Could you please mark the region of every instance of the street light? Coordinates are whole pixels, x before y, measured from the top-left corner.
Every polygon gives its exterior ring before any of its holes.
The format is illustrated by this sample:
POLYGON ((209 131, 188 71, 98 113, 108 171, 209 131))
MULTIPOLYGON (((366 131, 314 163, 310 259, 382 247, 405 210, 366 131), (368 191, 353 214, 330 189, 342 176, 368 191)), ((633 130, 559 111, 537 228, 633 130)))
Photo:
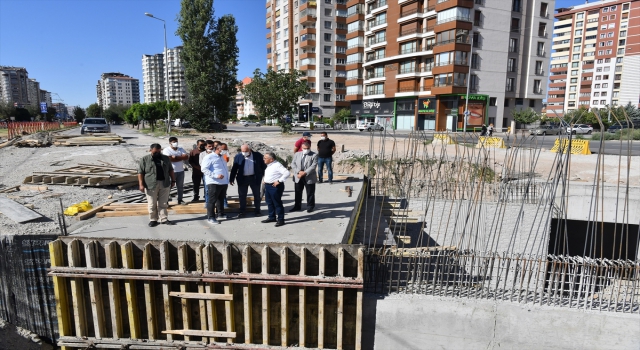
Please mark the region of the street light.
POLYGON ((169 135, 171 131, 171 115, 169 107, 169 86, 168 82, 169 78, 168 69, 168 56, 167 43, 166 28, 166 24, 165 20, 156 17, 149 13, 145 13, 146 16, 159 20, 163 22, 164 32, 164 43, 165 75, 165 92, 167 107, 167 128, 169 135))

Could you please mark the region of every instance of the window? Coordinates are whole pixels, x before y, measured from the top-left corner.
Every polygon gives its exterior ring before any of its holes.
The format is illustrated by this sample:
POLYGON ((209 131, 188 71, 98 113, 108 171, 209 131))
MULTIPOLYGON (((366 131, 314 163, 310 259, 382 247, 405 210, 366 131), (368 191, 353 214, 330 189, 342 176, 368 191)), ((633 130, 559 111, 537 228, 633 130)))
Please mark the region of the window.
POLYGON ((324 46, 324 53, 330 54, 332 51, 332 46, 324 46))
POLYGON ((469 85, 470 90, 477 91, 478 89, 478 79, 477 75, 473 74, 471 75, 470 76, 470 87, 469 85))
POLYGON ((535 100, 531 99, 533 100, 529 100, 529 107, 531 108, 535 108, 535 100))
POLYGON ((516 106, 520 106, 524 105, 524 99, 522 98, 516 98, 515 100, 515 104, 516 106))
POLYGON ((477 48, 480 47, 480 34, 478 32, 474 32, 472 37, 472 41, 473 47, 477 48))
POLYGON ((547 35, 547 28, 546 23, 539 23, 538 34, 539 37, 546 37, 547 35))
POLYGON ((619 36, 622 37, 626 37, 627 31, 625 30, 621 31, 620 30, 619 36))
POLYGON ((538 75, 542 75, 543 73, 542 67, 543 63, 542 61, 536 61, 535 66, 535 74, 538 75))
POLYGON ((522 3, 521 0, 512 0, 512 11, 515 12, 521 12, 521 7, 522 3))
POLYGON ((325 82, 324 85, 324 89, 327 90, 331 90, 331 85, 333 84, 329 82, 325 82))
POLYGON ((332 29, 332 23, 334 22, 330 21, 324 21, 324 28, 327 29, 332 29))
POLYGON ((328 33, 325 33, 324 36, 324 41, 331 41, 332 39, 332 34, 328 33))
POLYGON ((574 92, 576 91, 576 86, 570 86, 569 91, 574 92))
POLYGON ((276 32, 276 40, 279 39, 280 39, 280 32, 276 32))
POLYGON ((508 61, 507 68, 507 72, 515 72, 516 70, 516 59, 514 58, 509 58, 508 61))
POLYGON ((577 21, 575 26, 578 27, 582 27, 583 25, 583 21, 577 21))
POLYGON ((284 48, 288 48, 289 46, 289 40, 287 39, 288 40, 284 40, 284 48))
POLYGON ((324 61, 324 65, 329 65, 330 67, 331 63, 331 58, 324 58, 323 61, 324 61))
POLYGON ((416 52, 417 50, 417 42, 415 41, 411 41, 413 42, 409 42, 401 44, 400 49, 400 54, 404 54, 416 52))
POLYGON ((518 51, 518 39, 516 38, 510 38, 509 43, 509 52, 512 53, 517 53, 518 51))
POLYGON ((331 102, 331 94, 324 94, 323 97, 324 102, 331 102))
POLYGON ((579 62, 572 62, 571 65, 572 68, 578 68, 579 66, 579 62))
POLYGON ((582 38, 574 38, 574 44, 578 44, 582 42, 582 38))
POLYGON ((489 106, 493 106, 493 107, 497 106, 497 98, 495 97, 490 97, 489 102, 489 106))
POLYGON ((475 69, 479 69, 479 57, 477 53, 473 53, 471 59, 471 68, 475 69))
POLYGON ((512 32, 519 32, 520 30, 520 19, 518 18, 512 18, 511 21, 511 25, 510 27, 512 32))
POLYGON ((336 46, 336 53, 338 53, 345 54, 347 49, 347 47, 341 46, 336 46))
POLYGON ((540 11, 540 17, 544 17, 544 18, 548 17, 548 4, 544 2, 541 2, 540 11))
POLYGON ((583 11, 582 13, 579 13, 576 15, 576 19, 583 19, 584 13, 583 11))
POLYGON ((570 81, 570 83, 574 84, 577 83, 577 78, 571 78, 570 81))
POLYGON ((583 30, 581 29, 577 29, 579 30, 575 30, 575 36, 582 36, 583 32, 583 30))
MULTIPOLYGON (((505 98, 503 105, 504 107, 508 107, 510 106, 509 99, 507 98, 505 98)), ((505 123, 504 125, 506 125, 505 123)))
POLYGON ((336 65, 345 65, 346 63, 346 59, 344 58, 337 58, 336 61, 336 65))
POLYGON ((330 17, 331 17, 332 13, 332 9, 326 8, 325 7, 324 14, 325 16, 330 17))
POLYGON ((331 70, 324 70, 323 72, 323 76, 326 77, 331 77, 331 70))
POLYGON ((608 83, 603 83, 602 86, 602 88, 608 88, 608 83))
POLYGON ((507 78, 506 85, 506 86, 505 90, 509 92, 510 92, 514 91, 515 83, 515 78, 507 78))
MULTIPOLYGON (((478 10, 475 10, 474 15, 474 26, 482 26, 482 12, 478 10)), ((520 1, 518 0, 513 0, 516 1, 520 1)))
POLYGON ((383 94, 384 92, 384 84, 382 83, 380 84, 375 84, 366 86, 365 95, 374 95, 383 94))
POLYGON ((576 98, 576 94, 574 93, 570 94, 569 95, 569 99, 575 99, 576 98))
POLYGON ((412 73, 416 71, 416 66, 415 61, 405 61, 400 63, 400 69, 399 74, 401 74, 412 73))
POLYGON ((545 43, 543 42, 538 42, 537 45, 537 55, 542 57, 543 56, 545 55, 545 43))

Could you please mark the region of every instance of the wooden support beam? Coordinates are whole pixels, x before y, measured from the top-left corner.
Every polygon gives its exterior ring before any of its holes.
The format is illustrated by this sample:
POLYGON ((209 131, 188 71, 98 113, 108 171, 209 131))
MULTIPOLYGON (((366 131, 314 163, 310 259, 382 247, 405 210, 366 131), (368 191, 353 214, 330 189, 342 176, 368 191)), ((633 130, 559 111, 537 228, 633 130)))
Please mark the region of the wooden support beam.
MULTIPOLYGON (((110 309, 111 311, 111 320, 113 336, 114 339, 119 339, 123 337, 123 333, 122 312, 120 307, 121 303, 120 292, 120 281, 115 279, 109 279, 107 283, 108 285, 110 309)), ((118 242, 112 241, 105 246, 106 264, 106 268, 118 269, 119 267, 117 256, 118 246, 118 242)))
MULTIPOLYGON (((210 300, 206 302, 207 312, 207 316, 208 330, 212 332, 217 330, 218 326, 217 317, 217 311, 216 304, 214 300, 210 300)), ((214 271, 212 249, 211 245, 207 244, 203 249, 203 268, 205 273, 214 271)), ((214 288, 214 283, 205 283, 205 292, 208 294, 213 294, 214 288)), ((210 338, 211 343, 215 341, 214 338, 210 338)))
MULTIPOLYGON (((130 337, 133 339, 141 339, 139 310, 137 302, 136 281, 134 280, 125 280, 124 284, 127 302, 128 315, 130 332, 130 337)), ((122 265, 124 269, 134 269, 133 243, 129 241, 122 245, 121 244, 122 265)))
MULTIPOLYGON (((179 246, 178 251, 178 263, 180 272, 185 273, 187 269, 188 263, 188 246, 184 243, 179 246)), ((181 304, 183 324, 183 329, 191 329, 190 314, 190 304, 188 299, 181 299, 181 304)), ((186 282, 180 282, 180 292, 185 293, 187 292, 187 286, 186 282)), ((185 341, 190 341, 189 335, 185 335, 184 338, 185 341)))
MULTIPOLYGON (((225 313, 226 329, 228 333, 235 333, 235 328, 234 309, 233 298, 230 300, 225 300, 225 313)), ((225 245, 223 253, 223 270, 231 274, 232 268, 231 245, 225 245)), ((224 290, 225 294, 233 296, 233 283, 228 283, 224 285, 224 290)), ((232 337, 228 337, 226 342, 230 344, 234 342, 235 335, 232 337)))
MULTIPOLYGON (((356 350, 362 350, 362 318, 363 298, 363 294, 362 290, 357 290, 356 313, 356 325, 355 334, 356 338, 355 345, 356 350)), ((364 248, 358 249, 357 266, 357 278, 362 279, 364 275, 364 248)))
MULTIPOLYGON (((68 301, 68 293, 66 281, 65 277, 52 276, 54 293, 56 304, 56 312, 58 327, 58 332, 60 336, 71 336, 71 326, 68 301)), ((58 240, 49 243, 49 248, 51 264, 52 267, 59 266, 64 266, 63 248, 62 241, 58 240)), ((66 350, 66 347, 61 347, 62 350, 66 350)))
MULTIPOLYGON (((93 320, 95 337, 99 339, 107 337, 105 325, 104 307, 103 303, 101 283, 100 279, 92 279, 88 281, 91 302, 92 316, 93 320)), ((98 257, 96 251, 96 247, 97 243, 93 241, 84 244, 85 252, 85 257, 87 268, 95 268, 99 267, 98 262, 98 257)))
MULTIPOLYGON (((170 282, 164 281, 162 284, 163 303, 165 322, 165 326, 168 332, 169 331, 173 330, 172 304, 170 298, 170 282)), ((163 241, 160 245, 160 254, 161 270, 165 270, 165 271, 169 269, 169 244, 167 241, 163 241)), ((169 333, 164 333, 167 334, 167 341, 173 341, 173 336, 169 333)))
MULTIPOLYGON (((343 340, 344 318, 344 288, 339 288, 337 292, 337 350, 343 350, 343 340)), ((344 277, 344 267, 345 253, 344 248, 338 248, 338 274, 340 277, 344 277)))
MULTIPOLYGON (((185 297, 195 299, 197 297, 199 305, 199 314, 200 318, 201 330, 206 331, 208 330, 207 326, 206 303, 204 298, 199 298, 195 295, 205 295, 205 290, 204 283, 201 282, 197 284, 198 289, 198 293, 186 293, 180 297, 185 297)), ((200 273, 204 273, 203 249, 204 245, 202 243, 196 247, 196 270, 200 273)), ((205 343, 209 343, 209 339, 205 337, 201 340, 205 343)), ((215 294, 206 294, 208 298, 210 295, 219 296, 215 294)))
POLYGON ((164 331, 161 333, 168 334, 183 335, 185 338, 189 336, 215 337, 221 337, 232 338, 232 339, 236 337, 236 332, 207 331, 195 330, 183 329, 185 330, 180 330, 164 331))
MULTIPOLYGON (((144 281, 144 288, 147 326, 148 330, 148 336, 149 340, 154 340, 158 339, 156 322, 154 282, 150 281, 144 281)), ((144 248, 143 257, 143 270, 153 270, 152 261, 152 251, 153 247, 151 243, 147 243, 144 248)))
MULTIPOLYGON (((269 294, 269 285, 263 285, 262 288, 262 336, 264 345, 269 345, 269 331, 270 327, 269 316, 269 305, 270 301, 269 294)), ((262 250, 262 257, 261 255, 262 264, 261 273, 265 275, 269 274, 268 273, 269 259, 268 257, 269 253, 269 246, 265 245, 262 250)))
MULTIPOLYGON (((245 344, 251 344, 253 339, 252 328, 252 293, 250 284, 243 285, 244 326, 245 338, 245 344)), ((244 273, 250 273, 251 259, 251 249, 249 245, 246 245, 242 252, 242 268, 244 273)))
MULTIPOLYGON (((207 293, 203 292, 203 293, 197 292, 199 293, 192 293, 186 292, 188 293, 176 292, 170 292, 170 296, 174 297, 190 299, 202 300, 203 301, 208 300, 212 300, 233 301, 233 295, 231 294, 207 293)), ((206 309, 205 312, 206 315, 206 309)), ((205 324, 206 326, 206 321, 205 324)))
MULTIPOLYGON (((324 337, 325 315, 325 288, 320 287, 318 290, 318 348, 323 349, 324 347, 324 337)), ((322 277, 325 275, 326 263, 326 251, 324 247, 321 247, 318 254, 319 264, 319 276, 322 277)))
MULTIPOLYGON (((281 307, 281 347, 287 347, 288 345, 287 336, 288 338, 288 286, 281 286, 281 302, 280 300, 281 307)), ((288 269, 288 249, 286 246, 282 248, 280 254, 280 275, 287 275, 288 269)))
MULTIPOLYGON (((300 347, 305 348, 305 334, 306 330, 305 326, 306 322, 306 287, 302 286, 299 289, 299 343, 300 347)), ((300 269, 299 276, 306 276, 306 256, 307 250, 305 247, 301 247, 300 256, 300 269)))
MULTIPOLYGON (((76 337, 88 336, 85 306, 83 282, 81 278, 74 278, 70 280, 73 309, 75 330, 76 337)), ((80 240, 74 239, 68 244, 67 249, 69 267, 81 267, 81 254, 82 249, 80 240)))

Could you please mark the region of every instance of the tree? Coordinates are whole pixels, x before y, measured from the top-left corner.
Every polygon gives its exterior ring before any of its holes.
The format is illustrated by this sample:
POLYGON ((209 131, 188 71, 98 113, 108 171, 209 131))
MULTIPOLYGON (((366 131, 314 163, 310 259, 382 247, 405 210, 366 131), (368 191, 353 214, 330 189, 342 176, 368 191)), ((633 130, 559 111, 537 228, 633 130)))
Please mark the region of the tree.
POLYGON ((78 106, 75 106, 73 110, 74 117, 77 122, 81 122, 85 119, 86 115, 85 110, 78 106))
POLYGON ((351 117, 351 113, 349 108, 343 108, 334 114, 331 118, 334 124, 337 122, 343 122, 351 117))
POLYGON ((141 104, 140 103, 136 103, 134 104, 128 108, 124 115, 124 118, 125 122, 133 126, 139 125, 139 123, 142 119, 141 120, 141 115, 140 108, 141 104))
POLYGON ((56 108, 52 107, 48 107, 47 110, 46 117, 46 121, 48 122, 52 122, 56 116, 57 112, 56 108))
POLYGON ((90 105, 89 106, 86 110, 86 115, 89 117, 100 117, 103 115, 103 111, 101 107, 101 106, 96 103, 90 105))
POLYGON ((193 127, 202 131, 209 130, 211 115, 221 122, 228 120, 229 116, 229 105, 235 99, 237 82, 238 50, 236 37, 238 29, 233 16, 226 15, 218 19, 214 18, 213 0, 182 0, 180 12, 177 19, 179 24, 176 34, 182 39, 183 47, 181 58, 185 67, 185 79, 191 100, 187 107, 188 119, 193 127))
POLYGON ((514 118, 515 121, 522 124, 530 124, 540 120, 540 115, 533 110, 534 109, 528 108, 530 109, 522 110, 523 109, 516 110, 512 110, 511 113, 514 118))
POLYGON ((244 94, 246 99, 251 101, 261 117, 271 119, 277 118, 281 127, 282 132, 289 132, 291 129, 291 124, 286 122, 286 115, 295 115, 298 101, 309 93, 309 88, 306 81, 300 80, 303 75, 301 71, 295 69, 291 69, 287 72, 283 70, 276 72, 270 66, 266 74, 257 69, 255 70, 252 82, 241 88, 244 94))

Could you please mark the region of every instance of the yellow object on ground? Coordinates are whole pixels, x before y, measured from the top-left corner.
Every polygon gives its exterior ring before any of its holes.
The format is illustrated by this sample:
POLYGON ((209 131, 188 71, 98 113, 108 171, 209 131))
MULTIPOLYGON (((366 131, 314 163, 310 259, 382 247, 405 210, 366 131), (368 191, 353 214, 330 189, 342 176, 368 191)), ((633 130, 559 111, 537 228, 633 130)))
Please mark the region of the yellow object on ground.
POLYGON ((434 133, 433 143, 452 144, 456 144, 455 140, 452 139, 449 134, 443 133, 436 133, 435 135, 434 133))
POLYGON ((65 215, 72 216, 77 215, 78 213, 87 211, 92 209, 91 205, 88 201, 84 201, 76 204, 74 204, 67 208, 64 212, 65 215))
MULTIPOLYGON (((573 139, 571 142, 571 154, 575 154, 590 155, 591 153, 589 146, 589 140, 580 140, 573 139)), ((556 139, 555 143, 551 151, 552 152, 556 153, 562 150, 562 153, 567 153, 569 149, 569 139, 562 139, 562 142, 560 142, 560 139, 556 139)))
POLYGON ((499 137, 490 137, 480 136, 479 139, 478 143, 475 148, 488 147, 506 148, 506 147, 503 139, 499 137))

